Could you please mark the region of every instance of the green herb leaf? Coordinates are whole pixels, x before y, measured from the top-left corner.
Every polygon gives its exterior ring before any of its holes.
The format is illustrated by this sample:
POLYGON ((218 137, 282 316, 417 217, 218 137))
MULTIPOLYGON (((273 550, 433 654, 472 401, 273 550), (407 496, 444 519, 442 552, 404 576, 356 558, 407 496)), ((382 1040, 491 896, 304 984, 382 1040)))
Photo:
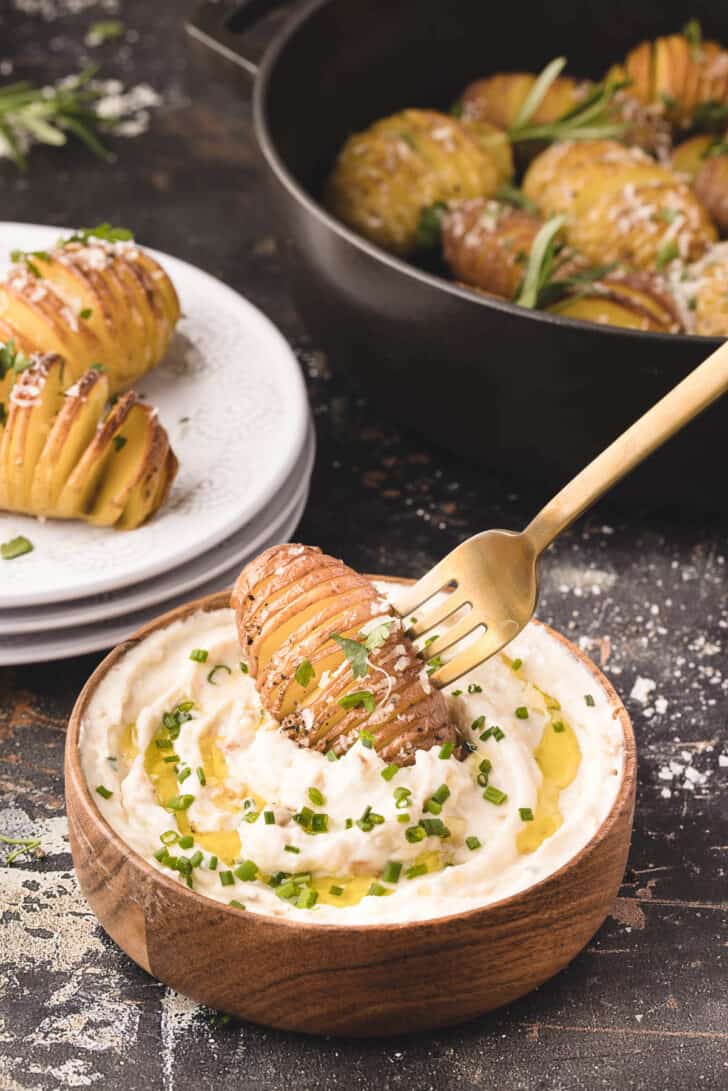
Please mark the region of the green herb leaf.
POLYGON ((534 821, 534 815, 532 809, 528 807, 519 808, 519 815, 522 821, 534 821))
POLYGON ((493 786, 489 785, 485 789, 483 793, 483 799, 496 805, 502 805, 508 798, 507 794, 493 786))
POLYGON ((76 242, 87 244, 95 240, 99 240, 111 243, 127 241, 133 241, 134 235, 129 229, 122 227, 116 227, 107 222, 103 222, 93 227, 85 227, 79 228, 69 236, 62 237, 58 242, 58 246, 63 247, 76 242))
POLYGON ((656 259, 656 267, 658 271, 662 270, 674 260, 679 257, 679 251, 677 243, 675 239, 671 239, 662 245, 658 252, 656 259))
POLYGON ((481 847, 481 842, 476 836, 473 835, 466 837, 465 842, 468 848, 472 851, 476 850, 481 847))
POLYGON ((303 688, 307 687, 311 681, 315 678, 315 671, 312 665, 308 659, 303 659, 296 669, 294 677, 296 682, 303 688))
POLYGON ((566 64, 566 57, 558 57, 547 64, 534 83, 525 99, 512 124, 511 130, 516 130, 527 125, 542 103, 550 87, 558 77, 566 64))
POLYGON ((375 698, 371 691, 365 690, 360 690, 344 695, 338 700, 338 704, 345 709, 349 709, 363 706, 368 713, 373 713, 376 707, 375 698))
POLYGON ((448 206, 442 201, 438 201, 422 209, 415 231, 414 241, 419 250, 433 250, 440 246, 441 239, 442 221, 443 215, 448 206))
POLYGON ((336 634, 332 634, 332 639, 338 644, 351 667, 353 678, 360 678, 366 677, 369 668, 368 657, 368 650, 365 644, 359 642, 336 634))
POLYGON ((380 624, 366 634, 364 638, 364 645, 368 652, 372 652, 385 644, 390 635, 393 622, 388 621, 380 624))
POLYGON ((127 443, 127 438, 121 435, 117 435, 113 437, 113 446, 116 453, 122 450, 127 443))
POLYGON ((505 182, 497 190, 495 194, 495 198, 500 201, 514 206, 534 214, 538 214, 538 209, 534 202, 529 199, 521 189, 505 182))
POLYGON ((728 104, 717 100, 709 100, 696 105, 693 115, 693 124, 697 129, 712 131, 720 131, 724 129, 728 120, 728 104))
POLYGON ((116 19, 110 19, 93 22, 89 27, 85 39, 85 44, 92 48, 100 46, 109 41, 115 40, 123 36, 125 28, 123 21, 116 19))
POLYGON ((107 800, 113 796, 113 792, 103 785, 98 785, 96 788, 96 792, 103 798, 107 800))
POLYGON ((203 663, 207 661, 209 654, 208 650, 199 648, 194 648, 189 655, 189 659, 196 662, 203 663))
POLYGON ((326 801, 324 794, 316 787, 310 787, 307 793, 309 800, 316 806, 321 806, 325 805, 326 801))
POLYGON ((181 795, 173 796, 165 802, 164 806, 169 809, 175 811, 182 811, 187 810, 194 801, 194 796, 190 794, 183 794, 181 795))
POLYGON ((3 560, 12 560, 33 551, 34 547, 30 540, 23 536, 19 536, 0 545, 0 555, 3 560))
POLYGON ((524 278, 515 302, 522 306, 533 309, 537 307, 541 291, 548 281, 552 272, 557 237, 565 222, 566 216, 560 215, 548 219, 539 230, 533 242, 524 278))

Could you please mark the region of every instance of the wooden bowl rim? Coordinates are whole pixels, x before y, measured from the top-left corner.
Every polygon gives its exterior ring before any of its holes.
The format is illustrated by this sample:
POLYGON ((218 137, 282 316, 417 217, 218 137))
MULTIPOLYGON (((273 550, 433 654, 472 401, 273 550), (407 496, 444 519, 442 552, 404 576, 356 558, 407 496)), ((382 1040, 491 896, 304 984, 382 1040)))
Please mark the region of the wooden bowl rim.
MULTIPOLYGON (((451 924, 517 904, 519 899, 558 879, 575 867, 609 835, 624 807, 630 804, 636 772, 636 744, 631 720, 616 690, 595 664, 573 643, 549 625, 534 618, 534 622, 567 648, 572 655, 586 666, 604 692, 622 729, 624 757, 621 784, 609 812, 588 842, 559 868, 538 881, 500 900, 451 914, 407 922, 357 923, 352 924, 306 921, 250 912, 249 918, 262 917, 268 925, 314 933, 339 931, 350 935, 354 933, 390 933, 451 924)), ((66 761, 80 787, 81 801, 91 820, 101 824, 106 836, 122 854, 130 856, 150 881, 160 883, 178 896, 203 903, 203 908, 237 915, 241 910, 188 888, 155 868, 116 832, 96 805, 81 765, 79 745, 80 725, 85 710, 98 685, 120 658, 151 634, 198 610, 206 612, 229 608, 231 591, 222 591, 193 600, 160 615, 113 648, 96 667, 79 693, 69 718, 65 750, 66 761)), ((415 580, 368 574, 369 579, 387 583, 412 584, 415 580)))

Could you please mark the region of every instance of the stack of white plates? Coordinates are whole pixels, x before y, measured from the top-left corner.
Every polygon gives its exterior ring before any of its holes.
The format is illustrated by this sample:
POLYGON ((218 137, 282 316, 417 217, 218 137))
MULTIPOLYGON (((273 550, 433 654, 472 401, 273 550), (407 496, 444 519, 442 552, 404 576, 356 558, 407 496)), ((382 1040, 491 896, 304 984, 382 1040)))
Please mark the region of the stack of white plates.
MULTIPOLYGON (((314 457, 314 435, 299 365, 283 336, 258 310, 232 290, 195 267, 164 254, 155 254, 172 278, 180 297, 183 319, 163 365, 137 382, 137 390, 157 407, 181 465, 169 500, 150 522, 132 532, 92 527, 77 522, 41 521, 0 511, 0 543, 25 535, 34 550, 14 560, 0 560, 0 666, 57 659, 110 647, 149 620, 183 602, 230 586, 245 563, 264 548, 290 539, 304 509, 314 457)), ((0 260, 13 249, 46 250, 58 239, 60 229, 21 224, 0 224, 0 260)))

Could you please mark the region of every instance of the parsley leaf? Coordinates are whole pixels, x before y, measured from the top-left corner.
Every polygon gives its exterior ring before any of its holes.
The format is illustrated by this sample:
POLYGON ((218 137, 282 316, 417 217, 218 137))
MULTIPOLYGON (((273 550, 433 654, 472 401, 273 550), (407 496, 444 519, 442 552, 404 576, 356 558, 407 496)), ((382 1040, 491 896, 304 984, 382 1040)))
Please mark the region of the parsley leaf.
POLYGON ((351 667, 353 678, 365 678, 368 672, 368 650, 365 644, 363 644, 349 638, 343 637, 338 634, 332 634, 331 638, 338 644, 351 667))
POLYGON ((374 712, 376 705, 375 699, 371 691, 365 690, 360 690, 344 695, 339 699, 338 704, 345 709, 349 709, 363 706, 368 713, 374 712))
POLYGON ((315 671, 312 665, 308 659, 303 659, 296 669, 294 677, 296 682, 301 686, 305 688, 312 681, 315 676, 315 671))
POLYGON ((393 623, 392 621, 387 621, 377 626, 366 634, 364 641, 364 645, 369 652, 373 651, 385 644, 390 635, 393 623))

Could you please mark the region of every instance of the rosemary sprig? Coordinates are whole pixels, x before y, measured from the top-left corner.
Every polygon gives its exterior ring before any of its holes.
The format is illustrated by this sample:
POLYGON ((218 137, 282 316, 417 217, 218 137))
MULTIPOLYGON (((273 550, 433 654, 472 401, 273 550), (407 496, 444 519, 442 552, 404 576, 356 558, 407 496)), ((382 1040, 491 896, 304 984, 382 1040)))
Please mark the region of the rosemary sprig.
POLYGON ((537 307, 542 290, 552 275, 554 258, 556 253, 556 238, 565 221, 564 214, 549 219, 541 227, 534 240, 522 284, 515 301, 522 306, 533 309, 537 307))
POLYGON ((0 834, 0 843, 11 846, 16 846, 5 857, 3 862, 5 866, 9 866, 22 855, 28 855, 35 854, 40 847, 41 843, 39 838, 13 838, 0 834))
POLYGON ((626 81, 596 84, 584 100, 554 122, 532 125, 530 121, 543 102, 548 91, 566 64, 565 58, 559 57, 549 63, 539 75, 508 131, 509 138, 513 143, 536 140, 554 141, 561 140, 592 140, 618 137, 624 133, 625 126, 611 121, 609 109, 615 94, 627 85, 626 81))
POLYGON ((28 81, 17 82, 0 88, 0 142, 20 170, 27 168, 27 151, 34 142, 59 147, 67 143, 69 133, 81 141, 97 156, 108 161, 113 157, 99 140, 95 131, 112 129, 114 121, 99 114, 95 107, 100 95, 90 84, 96 71, 95 67, 90 66, 77 75, 60 81, 53 86, 39 87, 28 81))

